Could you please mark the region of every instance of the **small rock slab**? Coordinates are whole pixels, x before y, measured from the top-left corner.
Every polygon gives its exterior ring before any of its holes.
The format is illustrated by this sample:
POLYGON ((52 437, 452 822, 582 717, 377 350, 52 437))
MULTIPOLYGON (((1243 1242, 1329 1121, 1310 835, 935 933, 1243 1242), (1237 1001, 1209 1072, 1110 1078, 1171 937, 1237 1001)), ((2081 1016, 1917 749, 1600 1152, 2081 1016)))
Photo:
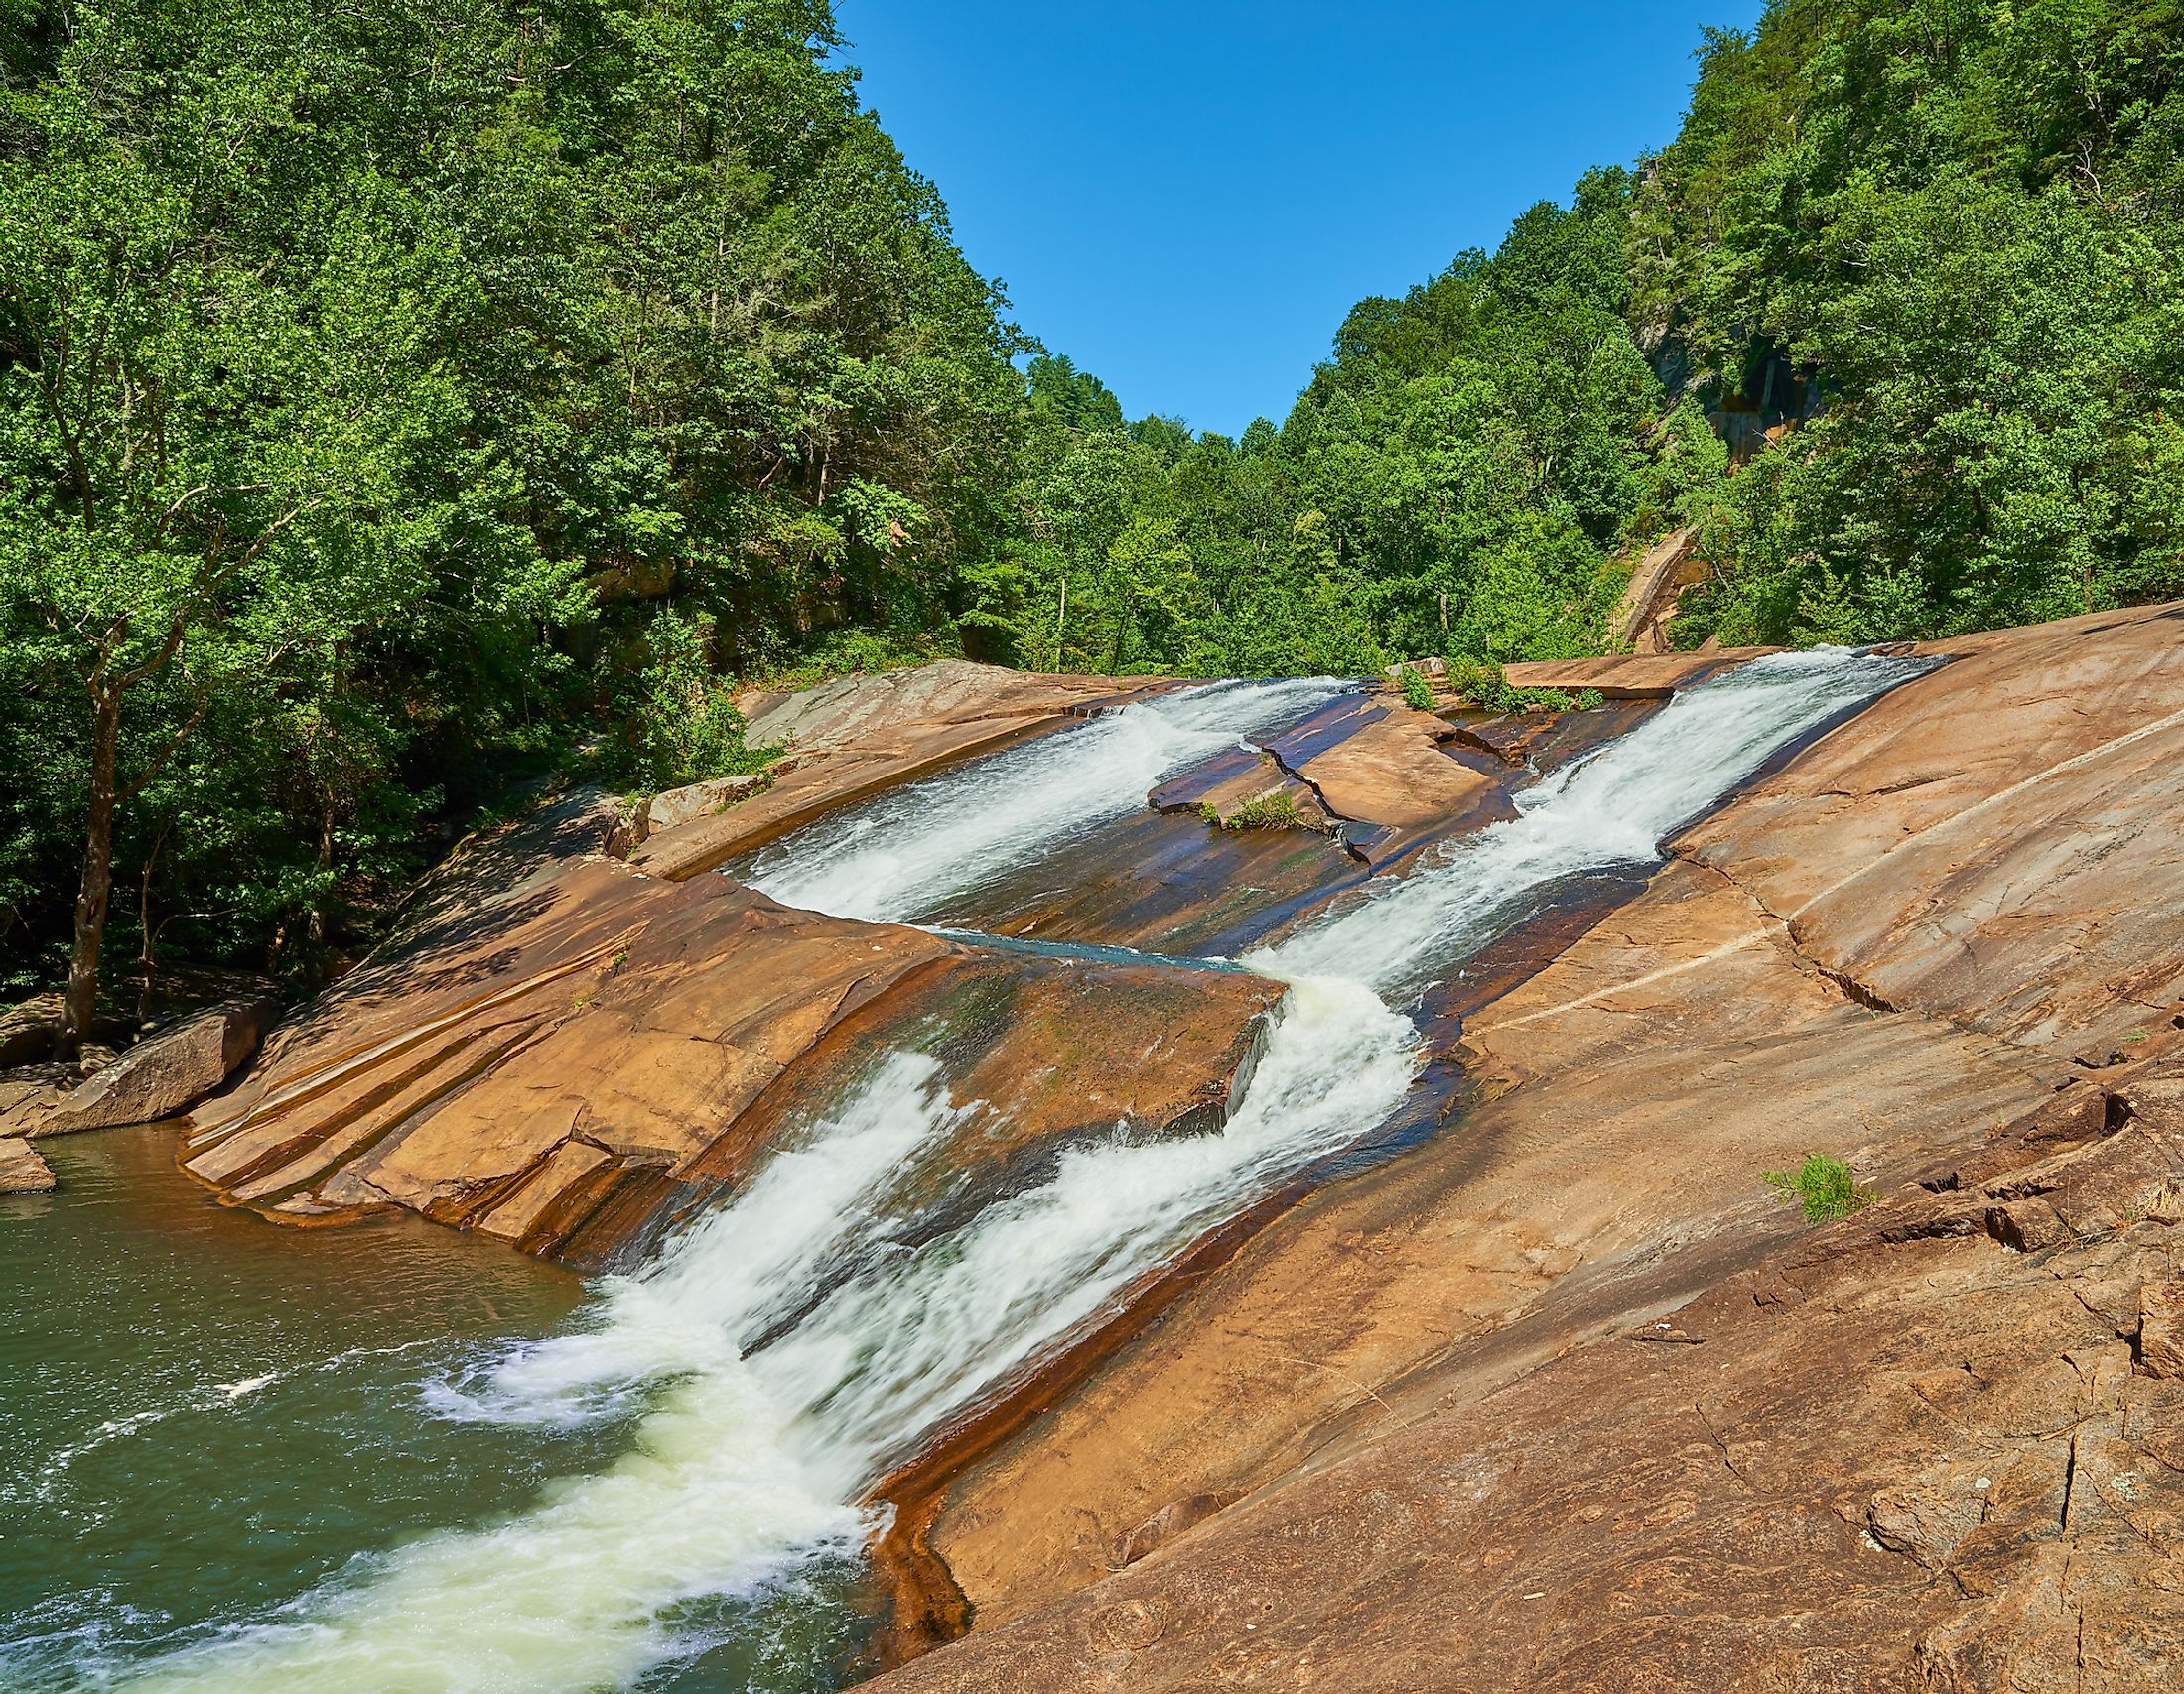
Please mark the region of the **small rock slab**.
POLYGON ((2184 1281, 2161 1281, 2142 1284, 2139 1296, 2139 1362, 2148 1375, 2173 1379, 2184 1378, 2184 1281))
POLYGON ((50 1167, 28 1141, 20 1137, 0 1138, 0 1193, 29 1193, 52 1192, 57 1186, 57 1181, 50 1167))
POLYGON ((1727 669, 1782 649, 1770 647, 1739 647, 1701 653, 1680 652, 1655 655, 1613 655, 1590 659, 1520 662, 1504 666, 1504 678, 1515 688, 1553 688, 1570 692, 1596 690, 1604 699, 1662 698, 1695 686, 1727 669))

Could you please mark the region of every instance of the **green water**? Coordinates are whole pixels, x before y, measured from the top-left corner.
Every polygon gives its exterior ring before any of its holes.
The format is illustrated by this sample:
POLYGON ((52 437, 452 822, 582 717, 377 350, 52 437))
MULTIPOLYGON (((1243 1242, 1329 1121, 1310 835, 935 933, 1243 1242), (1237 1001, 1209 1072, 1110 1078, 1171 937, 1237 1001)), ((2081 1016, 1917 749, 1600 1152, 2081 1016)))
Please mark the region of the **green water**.
MULTIPOLYGON (((157 1125, 43 1143, 64 1187, 56 1196, 0 1197, 0 1688, 27 1693, 112 1686, 176 1650, 308 1613, 311 1594, 367 1581, 389 1553, 427 1531, 482 1525, 530 1509, 556 1479, 599 1472, 625 1451, 627 1421, 559 1432, 450 1417, 444 1395, 523 1341, 568 1325, 584 1297, 577 1278, 489 1244, 415 1220, 297 1232, 218 1205, 173 1168, 173 1128, 157 1125)), ((643 1681, 644 1688, 829 1687, 860 1639, 853 1572, 806 1572, 819 1591, 680 1619, 690 1649, 643 1681)))

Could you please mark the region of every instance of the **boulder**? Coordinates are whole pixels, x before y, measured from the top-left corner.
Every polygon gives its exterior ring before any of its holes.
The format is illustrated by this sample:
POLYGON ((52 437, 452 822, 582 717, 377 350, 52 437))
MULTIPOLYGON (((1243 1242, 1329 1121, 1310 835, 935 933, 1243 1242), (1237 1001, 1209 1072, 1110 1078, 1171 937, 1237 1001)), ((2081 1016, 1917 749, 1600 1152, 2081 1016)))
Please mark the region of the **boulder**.
POLYGON ((639 803, 634 820, 634 840, 640 844, 654 833, 724 812, 730 806, 766 786, 771 778, 763 772, 703 780, 655 795, 639 803))
POLYGON ((90 1073, 79 1085, 24 1120, 27 1134, 41 1136, 153 1121, 178 1115, 218 1088, 253 1051, 278 1012, 277 1002, 268 996, 229 1002, 198 1013, 168 1029, 151 1035, 90 1073))
POLYGON ((1470 747, 1453 745, 1441 720, 1404 706, 1354 699, 1266 744, 1284 767, 1314 791, 1326 815, 1358 827, 1343 830, 1344 842, 1376 869, 1391 865, 1425 843, 1516 815, 1510 796, 1520 778, 1501 760, 1470 747))
POLYGON ((19 1003, 0 1016, 0 1071, 50 1059, 59 1030, 62 1011, 62 996, 51 992, 19 1003))
POLYGON ((0 1137, 0 1194, 49 1192, 58 1187, 53 1172, 44 1159, 22 1137, 0 1137))

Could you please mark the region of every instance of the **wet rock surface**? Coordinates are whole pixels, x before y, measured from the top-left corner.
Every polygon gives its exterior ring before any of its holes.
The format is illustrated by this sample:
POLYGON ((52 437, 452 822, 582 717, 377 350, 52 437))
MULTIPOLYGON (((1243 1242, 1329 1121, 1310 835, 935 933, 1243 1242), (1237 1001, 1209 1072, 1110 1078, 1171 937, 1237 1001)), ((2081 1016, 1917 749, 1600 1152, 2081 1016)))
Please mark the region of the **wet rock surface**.
POLYGON ((1108 678, 1034 675, 957 660, 910 670, 840 678, 799 694, 755 700, 746 737, 751 746, 780 745, 790 751, 761 791, 654 830, 628 857, 647 875, 679 881, 716 867, 823 813, 926 775, 955 761, 990 752, 1166 685, 1157 678, 1124 684, 1108 678))
POLYGON ((1983 1230, 1980 1190, 1936 1198, 1913 1186, 1854 1218, 1762 1255, 1704 1295, 1626 1334, 1600 1334, 1497 1389, 1449 1404, 1448 1383, 1386 1384, 1341 1447, 1053 1607, 973 1635, 895 1675, 897 1688, 1457 1687, 1586 1691, 1633 1688, 2159 1689, 2184 1676, 2184 1607, 2175 1578, 2184 1495, 2176 1439, 2184 1388, 2136 1361, 2139 1294, 2175 1251, 2176 1226, 2133 1217, 2147 1169, 2184 1162, 2183 1125, 2151 1118, 2047 1162, 2040 1178, 2079 1196, 2079 1225, 2066 1242, 2034 1255, 2010 1251, 1983 1230), (1665 1324, 1685 1345, 1652 1344, 1665 1324))

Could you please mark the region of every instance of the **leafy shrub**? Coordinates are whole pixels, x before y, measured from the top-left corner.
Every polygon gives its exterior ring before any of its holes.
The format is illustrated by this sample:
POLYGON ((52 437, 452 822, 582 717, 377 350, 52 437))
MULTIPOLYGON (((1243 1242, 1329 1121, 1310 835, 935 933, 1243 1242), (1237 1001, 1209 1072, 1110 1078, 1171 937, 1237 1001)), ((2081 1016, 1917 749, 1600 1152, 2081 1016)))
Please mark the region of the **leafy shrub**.
POLYGON ((645 632, 650 660, 636 675, 634 697, 629 703, 618 740, 606 756, 606 775, 634 788, 658 792, 701 780, 764 770, 778 754, 777 748, 751 748, 745 741, 746 720, 735 705, 733 689, 712 670, 709 661, 715 622, 707 613, 687 618, 670 609, 657 613, 645 632))
POLYGON ((1447 661, 1447 682, 1457 695, 1488 711, 1507 712, 1535 709, 1553 711, 1591 710, 1602 704, 1603 697, 1597 689, 1586 689, 1574 693, 1549 688, 1520 688, 1510 684, 1499 663, 1453 654, 1447 661))
POLYGON ((1303 820, 1292 795, 1287 790, 1276 790, 1248 800, 1229 815, 1222 826, 1230 830, 1246 830, 1262 828, 1294 828, 1302 826, 1303 820))
POLYGON ((1435 707, 1435 697, 1433 687, 1424 674, 1415 666, 1405 665, 1400 674, 1402 692, 1407 705, 1420 712, 1432 713, 1435 707))
POLYGON ((1814 1153, 1794 1172, 1763 1172, 1763 1179, 1784 1200, 1798 1203, 1806 1222, 1819 1223, 1839 1220, 1870 1204, 1875 1197, 1869 1188, 1859 1183, 1847 1163, 1824 1154, 1814 1153))
POLYGON ((1198 815, 1210 826, 1233 831, 1305 827, 1305 822, 1292 794, 1284 790, 1275 790, 1247 800, 1224 818, 1212 801, 1200 802, 1198 815))

